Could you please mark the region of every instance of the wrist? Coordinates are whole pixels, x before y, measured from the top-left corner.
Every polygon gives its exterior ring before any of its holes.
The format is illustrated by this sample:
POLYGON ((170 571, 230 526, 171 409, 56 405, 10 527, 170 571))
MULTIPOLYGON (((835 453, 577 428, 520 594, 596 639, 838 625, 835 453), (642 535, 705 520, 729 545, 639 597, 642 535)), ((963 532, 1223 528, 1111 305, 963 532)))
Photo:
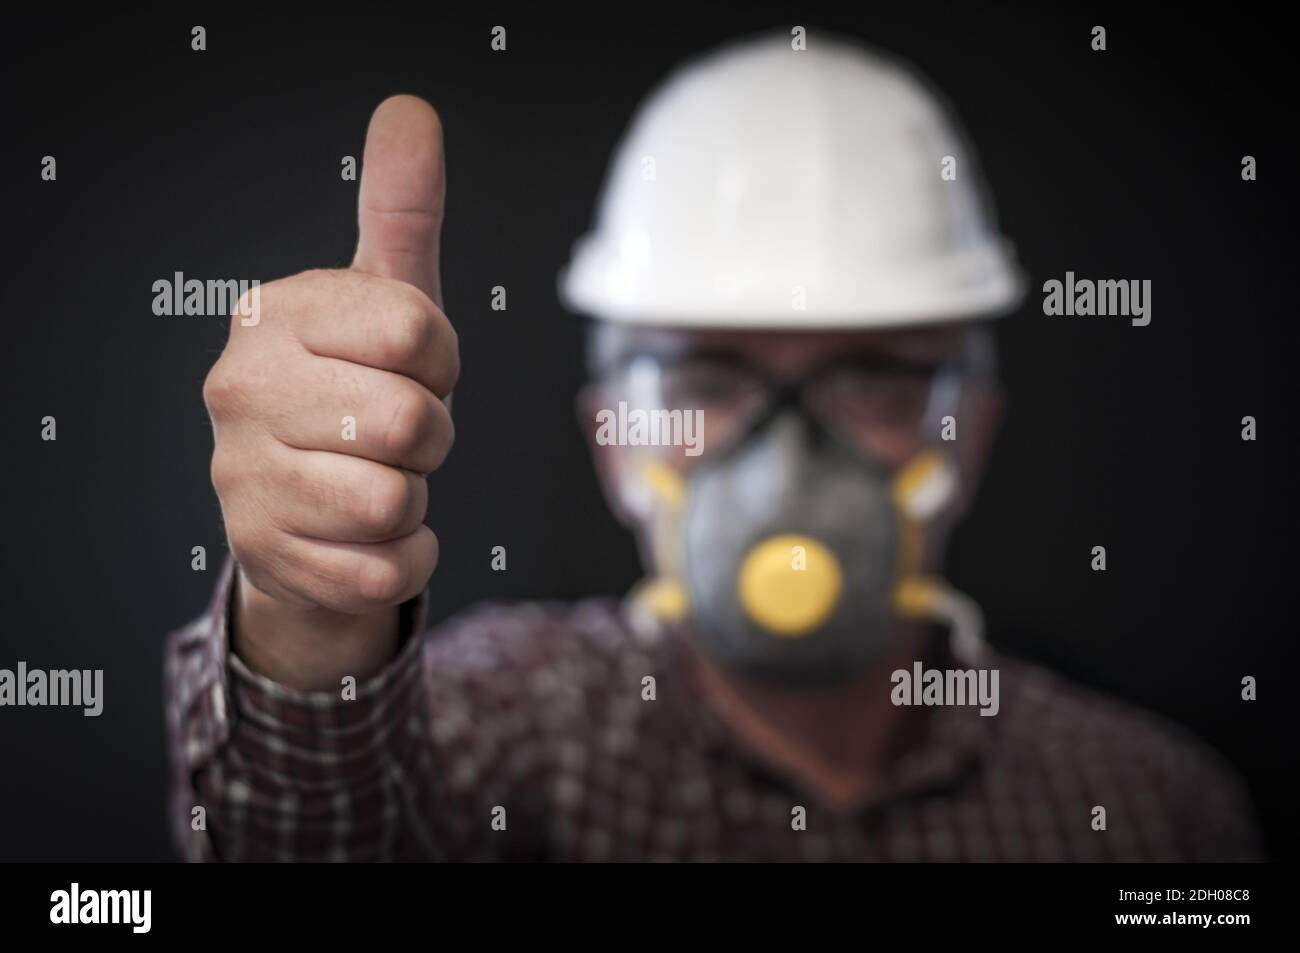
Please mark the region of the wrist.
POLYGON ((401 638, 399 607, 394 607, 362 615, 346 615, 323 609, 298 607, 280 602, 250 584, 235 567, 231 620, 231 648, 251 670, 290 688, 305 691, 337 690, 343 677, 352 676, 360 683, 381 672, 396 656, 401 638))

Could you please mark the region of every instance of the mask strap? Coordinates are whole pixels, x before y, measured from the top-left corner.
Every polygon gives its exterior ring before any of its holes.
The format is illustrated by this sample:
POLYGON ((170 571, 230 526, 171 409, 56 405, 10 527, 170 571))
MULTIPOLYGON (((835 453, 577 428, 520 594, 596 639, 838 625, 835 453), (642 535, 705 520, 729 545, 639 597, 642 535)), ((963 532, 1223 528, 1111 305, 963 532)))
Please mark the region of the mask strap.
POLYGON ((899 516, 900 534, 898 577, 893 597, 895 611, 902 617, 922 621, 939 621, 949 627, 952 651, 960 658, 976 661, 986 653, 983 617, 978 604, 940 578, 922 574, 921 567, 924 526, 947 506, 956 491, 958 479, 956 466, 946 454, 932 448, 921 452, 894 479, 893 498, 899 516))
POLYGON ((982 612, 974 600, 950 586, 944 580, 934 577, 912 576, 900 580, 894 592, 894 608, 902 617, 924 621, 938 621, 947 625, 950 631, 950 645, 956 658, 975 663, 987 653, 987 644, 984 639, 984 624, 982 612))
POLYGON ((634 622, 653 630, 662 624, 680 621, 686 617, 689 607, 686 589, 682 582, 677 550, 671 542, 680 536, 685 489, 681 475, 659 460, 647 459, 638 466, 635 477, 638 493, 642 494, 640 505, 658 509, 662 515, 661 519, 652 521, 650 544, 653 556, 653 564, 664 568, 664 575, 644 578, 635 585, 624 601, 634 622))

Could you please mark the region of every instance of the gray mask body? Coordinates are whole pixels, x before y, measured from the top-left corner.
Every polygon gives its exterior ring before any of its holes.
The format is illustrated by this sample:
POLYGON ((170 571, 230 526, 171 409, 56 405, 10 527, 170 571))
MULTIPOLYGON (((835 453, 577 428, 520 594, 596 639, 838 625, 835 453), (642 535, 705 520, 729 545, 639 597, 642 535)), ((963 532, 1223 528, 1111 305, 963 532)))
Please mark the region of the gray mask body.
POLYGON ((692 472, 686 482, 681 561, 694 632, 700 646, 723 667, 759 681, 790 686, 816 686, 846 679, 881 657, 889 645, 893 628, 892 596, 896 577, 901 520, 892 501, 890 473, 846 448, 795 409, 785 409, 759 426, 744 442, 692 472), (801 633, 775 632, 756 621, 738 581, 749 554, 765 540, 787 536, 812 539, 832 552, 843 581, 833 608, 815 627, 801 633))

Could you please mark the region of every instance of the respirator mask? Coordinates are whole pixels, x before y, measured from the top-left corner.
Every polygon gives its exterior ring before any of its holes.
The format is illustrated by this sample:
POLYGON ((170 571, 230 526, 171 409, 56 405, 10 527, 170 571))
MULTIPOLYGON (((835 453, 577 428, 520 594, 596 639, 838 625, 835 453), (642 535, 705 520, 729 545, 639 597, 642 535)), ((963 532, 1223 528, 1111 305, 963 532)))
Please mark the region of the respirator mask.
POLYGON ((792 687, 825 685, 853 676, 888 652, 901 620, 940 622, 950 627, 956 651, 979 652, 983 625, 977 605, 922 569, 926 532, 954 500, 959 471, 943 448, 943 428, 954 426, 963 375, 959 366, 919 364, 873 353, 835 362, 798 381, 779 381, 730 356, 634 357, 606 378, 604 391, 618 399, 618 430, 605 435, 626 445, 628 506, 644 516, 646 557, 655 574, 636 588, 628 600, 636 623, 688 622, 696 645, 724 668, 754 680, 792 687))

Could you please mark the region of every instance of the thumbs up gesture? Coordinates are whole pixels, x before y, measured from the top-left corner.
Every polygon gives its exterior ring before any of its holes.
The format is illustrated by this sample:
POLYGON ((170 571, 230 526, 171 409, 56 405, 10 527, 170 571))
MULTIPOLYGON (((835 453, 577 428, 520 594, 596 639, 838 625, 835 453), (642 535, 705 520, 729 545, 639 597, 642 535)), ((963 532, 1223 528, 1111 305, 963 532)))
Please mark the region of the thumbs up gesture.
POLYGON ((439 249, 445 182, 441 123, 431 106, 414 96, 386 99, 375 112, 368 128, 360 186, 358 247, 350 269, 312 271, 260 286, 260 311, 255 321, 233 320, 228 344, 206 379, 203 393, 216 433, 211 472, 238 569, 234 620, 235 646, 247 662, 270 677, 302 689, 337 687, 340 675, 365 676, 381 668, 396 649, 398 605, 422 591, 437 563, 438 541, 424 523, 428 492, 425 477, 442 463, 453 441, 453 424, 446 404, 459 372, 458 338, 441 308, 439 249))

